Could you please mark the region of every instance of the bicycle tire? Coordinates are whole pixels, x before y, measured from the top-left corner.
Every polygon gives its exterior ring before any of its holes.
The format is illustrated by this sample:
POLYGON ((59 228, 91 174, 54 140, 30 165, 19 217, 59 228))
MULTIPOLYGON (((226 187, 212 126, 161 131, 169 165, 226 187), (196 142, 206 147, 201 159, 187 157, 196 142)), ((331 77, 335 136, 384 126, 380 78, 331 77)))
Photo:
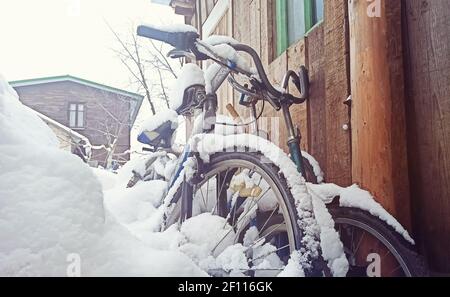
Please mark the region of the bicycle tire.
MULTIPOLYGON (((344 222, 358 224, 364 226, 368 229, 372 229, 388 241, 398 252, 404 261, 410 272, 410 276, 415 277, 428 276, 428 271, 424 259, 416 252, 414 247, 408 242, 390 226, 386 223, 378 218, 363 210, 355 208, 340 207, 339 205, 335 203, 336 204, 326 205, 335 222, 336 230, 340 224, 344 222)), ((303 160, 307 177, 307 181, 314 184, 318 184, 313 168, 307 159, 303 157, 303 160)))
MULTIPOLYGON (((336 230, 338 230, 340 225, 345 224, 360 228, 369 233, 380 241, 383 240, 388 243, 401 259, 406 267, 405 276, 412 277, 419 277, 428 276, 428 271, 426 267, 425 262, 421 256, 416 252, 414 247, 408 242, 397 232, 393 228, 383 221, 367 212, 360 209, 341 207, 337 205, 332 205, 327 207, 334 220, 336 230)), ((350 267, 351 272, 352 267, 350 267)))
MULTIPOLYGON (((261 162, 263 155, 259 153, 227 152, 221 152, 210 156, 210 161, 205 165, 205 169, 202 173, 202 175, 207 176, 210 171, 219 166, 224 162, 238 163, 239 161, 244 162, 248 162, 266 173, 270 177, 283 198, 283 202, 288 214, 292 232, 294 246, 291 248, 298 250, 301 248, 302 232, 298 224, 299 218, 296 208, 294 199, 286 180, 280 169, 275 164, 267 162, 268 161, 261 162)), ((164 229, 167 229, 172 225, 179 222, 181 205, 181 191, 182 185, 180 188, 175 194, 172 200, 172 205, 175 204, 170 214, 165 219, 164 229)))
POLYGON ((303 165, 305 170, 306 178, 305 178, 307 182, 314 184, 318 184, 318 179, 314 171, 313 167, 310 163, 308 159, 304 157, 302 157, 303 161, 303 165))

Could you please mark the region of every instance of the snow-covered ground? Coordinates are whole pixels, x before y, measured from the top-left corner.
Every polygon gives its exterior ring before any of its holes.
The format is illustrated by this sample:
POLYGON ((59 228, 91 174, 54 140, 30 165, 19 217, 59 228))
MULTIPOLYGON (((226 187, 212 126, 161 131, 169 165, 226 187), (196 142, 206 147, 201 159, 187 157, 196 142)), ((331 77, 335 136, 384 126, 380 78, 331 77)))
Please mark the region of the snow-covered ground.
MULTIPOLYGON (((202 271, 219 270, 230 271, 233 276, 242 276, 240 270, 249 268, 247 258, 245 253, 248 245, 233 244, 235 232, 229 232, 231 228, 224 218, 206 213, 194 217, 188 220, 179 228, 173 225, 164 232, 160 232, 165 207, 163 202, 167 185, 166 181, 154 181, 140 182, 131 188, 125 188, 132 175, 131 169, 136 167, 136 163, 145 163, 146 157, 142 157, 141 160, 137 159, 121 168, 117 175, 103 170, 95 169, 94 171, 104 188, 104 194, 105 206, 117 220, 123 226, 134 236, 151 248, 162 251, 180 252, 189 257, 202 271)), ((269 244, 262 244, 254 249, 254 258, 263 256, 258 265, 265 265, 269 268, 283 268, 283 264, 276 255, 264 257, 274 247, 269 244)), ((293 276, 291 267, 284 274, 293 276)), ((248 244, 254 243, 249 239, 248 244)))
MULTIPOLYGON (((79 271, 82 276, 206 276, 205 272, 201 270, 182 252, 166 248, 165 238, 154 240, 154 244, 147 244, 134 236, 109 212, 104 202, 102 184, 106 190, 116 184, 114 176, 110 176, 107 172, 94 172, 76 156, 57 148, 57 140, 52 131, 35 114, 24 108, 18 99, 16 92, 0 76, 0 254, 0 276, 56 276, 77 275, 79 271)), ((142 213, 123 212, 124 217, 119 219, 131 221, 135 218, 144 218, 152 212, 151 201, 141 201, 142 213)), ((145 185, 132 191, 145 191, 145 185)), ((114 197, 107 201, 114 205, 114 197)))
MULTIPOLYGON (((160 206, 164 198, 167 185, 164 181, 141 182, 130 188, 125 188, 134 170, 146 162, 137 159, 128 163, 116 174, 103 170, 90 168, 76 156, 59 149, 57 140, 52 131, 32 112, 21 104, 15 91, 1 77, 0 82, 0 220, 0 276, 64 276, 68 275, 95 276, 209 276, 206 272, 211 269, 235 270, 232 275, 242 275, 236 270, 248 268, 245 252, 247 247, 239 244, 233 245, 225 239, 214 252, 210 254, 213 245, 228 231, 223 218, 205 214, 190 219, 180 228, 174 226, 163 232, 159 232, 164 208, 160 206)), ((261 267, 283 267, 277 255, 265 256, 273 247, 268 243, 255 248, 255 257, 264 256, 258 262, 261 267)), ((297 261, 291 261, 283 275, 304 275, 297 261)))
MULTIPOLYGON (((229 230, 223 218, 206 214, 199 215, 185 222, 180 228, 174 225, 164 232, 160 232, 166 205, 174 190, 167 192, 167 182, 158 180, 137 183, 132 189, 126 186, 132 175, 132 170, 141 170, 148 156, 134 159, 121 168, 117 174, 104 170, 90 168, 76 156, 59 149, 56 137, 47 125, 34 113, 21 104, 15 91, 0 76, 0 276, 63 276, 67 275, 102 276, 208 276, 207 271, 213 269, 224 269, 238 275, 240 269, 249 269, 245 254, 246 242, 252 242, 252 230, 245 234, 243 245, 228 243, 226 238, 211 255, 212 245, 229 230)), ((273 144, 251 135, 223 135, 199 135, 191 139, 191 147, 197 150, 206 163, 212 153, 245 145, 264 154, 266 158, 278 166, 286 178, 296 203, 301 226, 304 231, 303 243, 309 249, 293 253, 286 268, 275 254, 263 257, 275 247, 265 243, 253 250, 256 258, 263 256, 257 265, 264 269, 275 268, 284 269, 279 276, 303 276, 308 257, 318 256, 319 247, 331 271, 336 276, 345 276, 348 266, 338 234, 334 229, 334 223, 324 204, 339 194, 342 207, 357 207, 368 211, 391 225, 409 241, 413 242, 404 228, 374 200, 371 195, 355 186, 344 188, 329 184, 315 185, 306 185, 289 157, 273 144)), ((318 179, 323 181, 323 174, 318 164, 308 155, 318 179)), ((166 164, 162 170, 166 178, 174 167, 166 164)))

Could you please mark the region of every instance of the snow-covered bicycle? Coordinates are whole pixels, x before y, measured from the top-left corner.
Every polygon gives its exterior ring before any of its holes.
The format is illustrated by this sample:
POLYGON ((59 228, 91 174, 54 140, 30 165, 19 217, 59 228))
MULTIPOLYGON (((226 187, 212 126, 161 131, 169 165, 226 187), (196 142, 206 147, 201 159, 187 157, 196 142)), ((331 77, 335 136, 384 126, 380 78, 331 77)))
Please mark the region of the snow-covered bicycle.
POLYGON ((204 225, 192 234, 193 239, 200 237, 203 230, 211 237, 207 249, 212 256, 228 259, 231 263, 226 270, 212 263, 207 269, 211 274, 222 275, 231 272, 252 276, 277 275, 282 272, 297 270, 297 274, 316 275, 366 275, 369 264, 360 254, 361 242, 365 253, 381 255, 383 262, 388 256, 388 263, 380 273, 384 276, 413 276, 422 274, 420 262, 408 243, 385 222, 359 209, 340 207, 334 204, 329 208, 344 246, 330 229, 330 222, 320 223, 313 208, 314 198, 304 179, 317 183, 321 181, 316 166, 312 166, 310 158, 305 159, 300 149, 300 133, 294 127, 289 108, 294 104, 302 104, 308 97, 308 78, 306 69, 302 66, 299 72, 287 71, 280 88, 275 87, 269 82, 258 54, 252 48, 225 37, 212 37, 201 41, 195 29, 189 26, 168 27, 138 26, 138 35, 167 43, 176 48, 168 53, 171 58, 183 57, 198 61, 208 60, 214 62, 205 72, 195 64, 186 64, 177 81, 177 90, 171 102, 172 109, 153 119, 151 125, 139 135, 139 140, 164 154, 148 161, 144 175, 135 173, 129 187, 141 179, 153 179, 158 175, 152 166, 162 157, 171 169, 169 174, 158 174, 169 179, 169 186, 164 203, 165 209, 163 229, 177 223, 183 228, 194 224, 195 218, 201 217, 204 225), (289 157, 272 143, 256 135, 242 134, 218 135, 213 132, 218 125, 234 129, 247 125, 227 122, 219 123, 216 113, 218 104, 217 91, 226 79, 242 96, 239 103, 252 109, 254 122, 258 121, 264 110, 264 104, 269 103, 276 110, 282 112, 288 136, 289 157), (167 155, 172 146, 178 115, 189 116, 198 115, 190 138, 183 151, 174 158, 167 155), (301 95, 297 97, 288 92, 290 80, 301 95), (239 52, 249 55, 255 67, 250 67, 239 52), (258 115, 255 106, 258 101, 264 103, 258 115), (332 245, 319 242, 326 241, 325 235, 334 240, 332 245), (248 84, 240 83, 237 76, 246 77, 248 84), (211 235, 211 226, 219 226, 211 235))

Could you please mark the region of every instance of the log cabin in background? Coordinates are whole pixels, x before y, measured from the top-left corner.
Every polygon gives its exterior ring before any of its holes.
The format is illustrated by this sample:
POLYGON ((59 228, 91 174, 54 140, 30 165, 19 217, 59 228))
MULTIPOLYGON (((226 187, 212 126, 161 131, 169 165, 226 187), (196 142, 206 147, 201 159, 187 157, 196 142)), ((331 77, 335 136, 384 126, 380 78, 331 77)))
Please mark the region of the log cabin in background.
MULTIPOLYGON (((378 201, 411 231, 417 240, 420 250, 426 257, 432 270, 438 273, 450 273, 450 52, 450 1, 446 0, 237 0, 163 0, 173 7, 176 13, 184 15, 186 23, 194 25, 204 38, 214 34, 231 36, 243 43, 250 45, 258 51, 273 83, 279 83, 287 69, 297 70, 303 64, 308 68, 311 84, 311 96, 306 104, 293 107, 293 118, 301 129, 303 148, 317 158, 325 172, 327 181, 346 186, 356 183, 373 193, 378 201)), ((231 102, 237 107, 238 97, 229 87, 224 87, 218 95, 222 97, 221 111, 225 113, 224 105, 231 102)), ((278 117, 275 112, 266 112, 265 117, 278 117)), ((282 134, 278 141, 281 146, 286 142, 282 134)), ((243 116, 247 111, 239 109, 243 116)))

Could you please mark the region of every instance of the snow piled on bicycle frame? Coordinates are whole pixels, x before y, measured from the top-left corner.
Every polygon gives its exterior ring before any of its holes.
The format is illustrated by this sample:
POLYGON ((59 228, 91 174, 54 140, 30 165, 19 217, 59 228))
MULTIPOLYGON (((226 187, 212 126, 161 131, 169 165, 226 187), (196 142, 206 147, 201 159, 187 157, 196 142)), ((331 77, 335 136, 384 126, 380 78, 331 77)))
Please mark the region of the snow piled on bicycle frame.
MULTIPOLYGON (((224 136, 209 134, 206 135, 197 135, 192 138, 190 144, 193 150, 199 153, 200 157, 206 162, 209 162, 209 158, 212 154, 225 151, 246 151, 247 147, 255 152, 259 152, 267 158, 267 161, 274 163, 285 177, 295 201, 299 219, 298 223, 303 232, 302 246, 297 257, 304 270, 311 270, 311 261, 319 257, 319 246, 324 257, 328 262, 328 266, 334 276, 345 276, 348 270, 348 263, 338 234, 334 229, 334 222, 326 209, 322 201, 313 199, 309 193, 303 178, 298 172, 292 160, 278 147, 274 144, 257 136, 245 134, 224 136)), ((298 272, 298 269, 292 269, 293 262, 288 268, 298 272)), ((286 276, 286 272, 281 275, 286 276)))
MULTIPOLYGON (((0 77, 0 174, 0 276, 65 276, 69 275, 94 276, 207 276, 189 258, 179 251, 155 250, 133 236, 105 210, 101 185, 90 168, 75 155, 59 149, 57 139, 51 130, 36 115, 21 104, 15 91, 0 77)), ((103 175, 101 179, 108 188, 116 180, 103 175)))
POLYGON ((307 159, 310 165, 312 166, 313 170, 314 173, 317 179, 317 183, 321 184, 324 180, 324 174, 317 160, 312 156, 306 152, 304 151, 302 151, 302 156, 307 159))
POLYGON ((317 178, 317 182, 321 185, 309 184, 308 185, 309 192, 315 197, 321 200, 326 204, 331 203, 336 197, 340 197, 340 207, 351 207, 360 209, 366 211, 382 220, 392 227, 397 232, 404 237, 405 240, 414 245, 415 243, 405 228, 375 200, 373 196, 368 191, 362 190, 357 184, 346 188, 341 187, 335 184, 321 184, 324 180, 324 174, 317 160, 307 153, 302 151, 302 154, 308 161, 312 165, 314 173, 317 178))
POLYGON ((153 131, 165 123, 170 121, 172 125, 171 124, 172 129, 176 129, 178 126, 178 115, 175 111, 171 109, 168 109, 161 112, 160 112, 153 116, 149 117, 142 125, 139 133, 141 133, 147 131, 153 131))
POLYGON ((189 63, 184 65, 175 83, 176 84, 174 87, 170 97, 170 109, 176 110, 182 106, 183 102, 184 94, 185 90, 192 86, 196 85, 200 85, 205 86, 205 82, 204 73, 202 69, 197 65, 192 63, 189 63))

